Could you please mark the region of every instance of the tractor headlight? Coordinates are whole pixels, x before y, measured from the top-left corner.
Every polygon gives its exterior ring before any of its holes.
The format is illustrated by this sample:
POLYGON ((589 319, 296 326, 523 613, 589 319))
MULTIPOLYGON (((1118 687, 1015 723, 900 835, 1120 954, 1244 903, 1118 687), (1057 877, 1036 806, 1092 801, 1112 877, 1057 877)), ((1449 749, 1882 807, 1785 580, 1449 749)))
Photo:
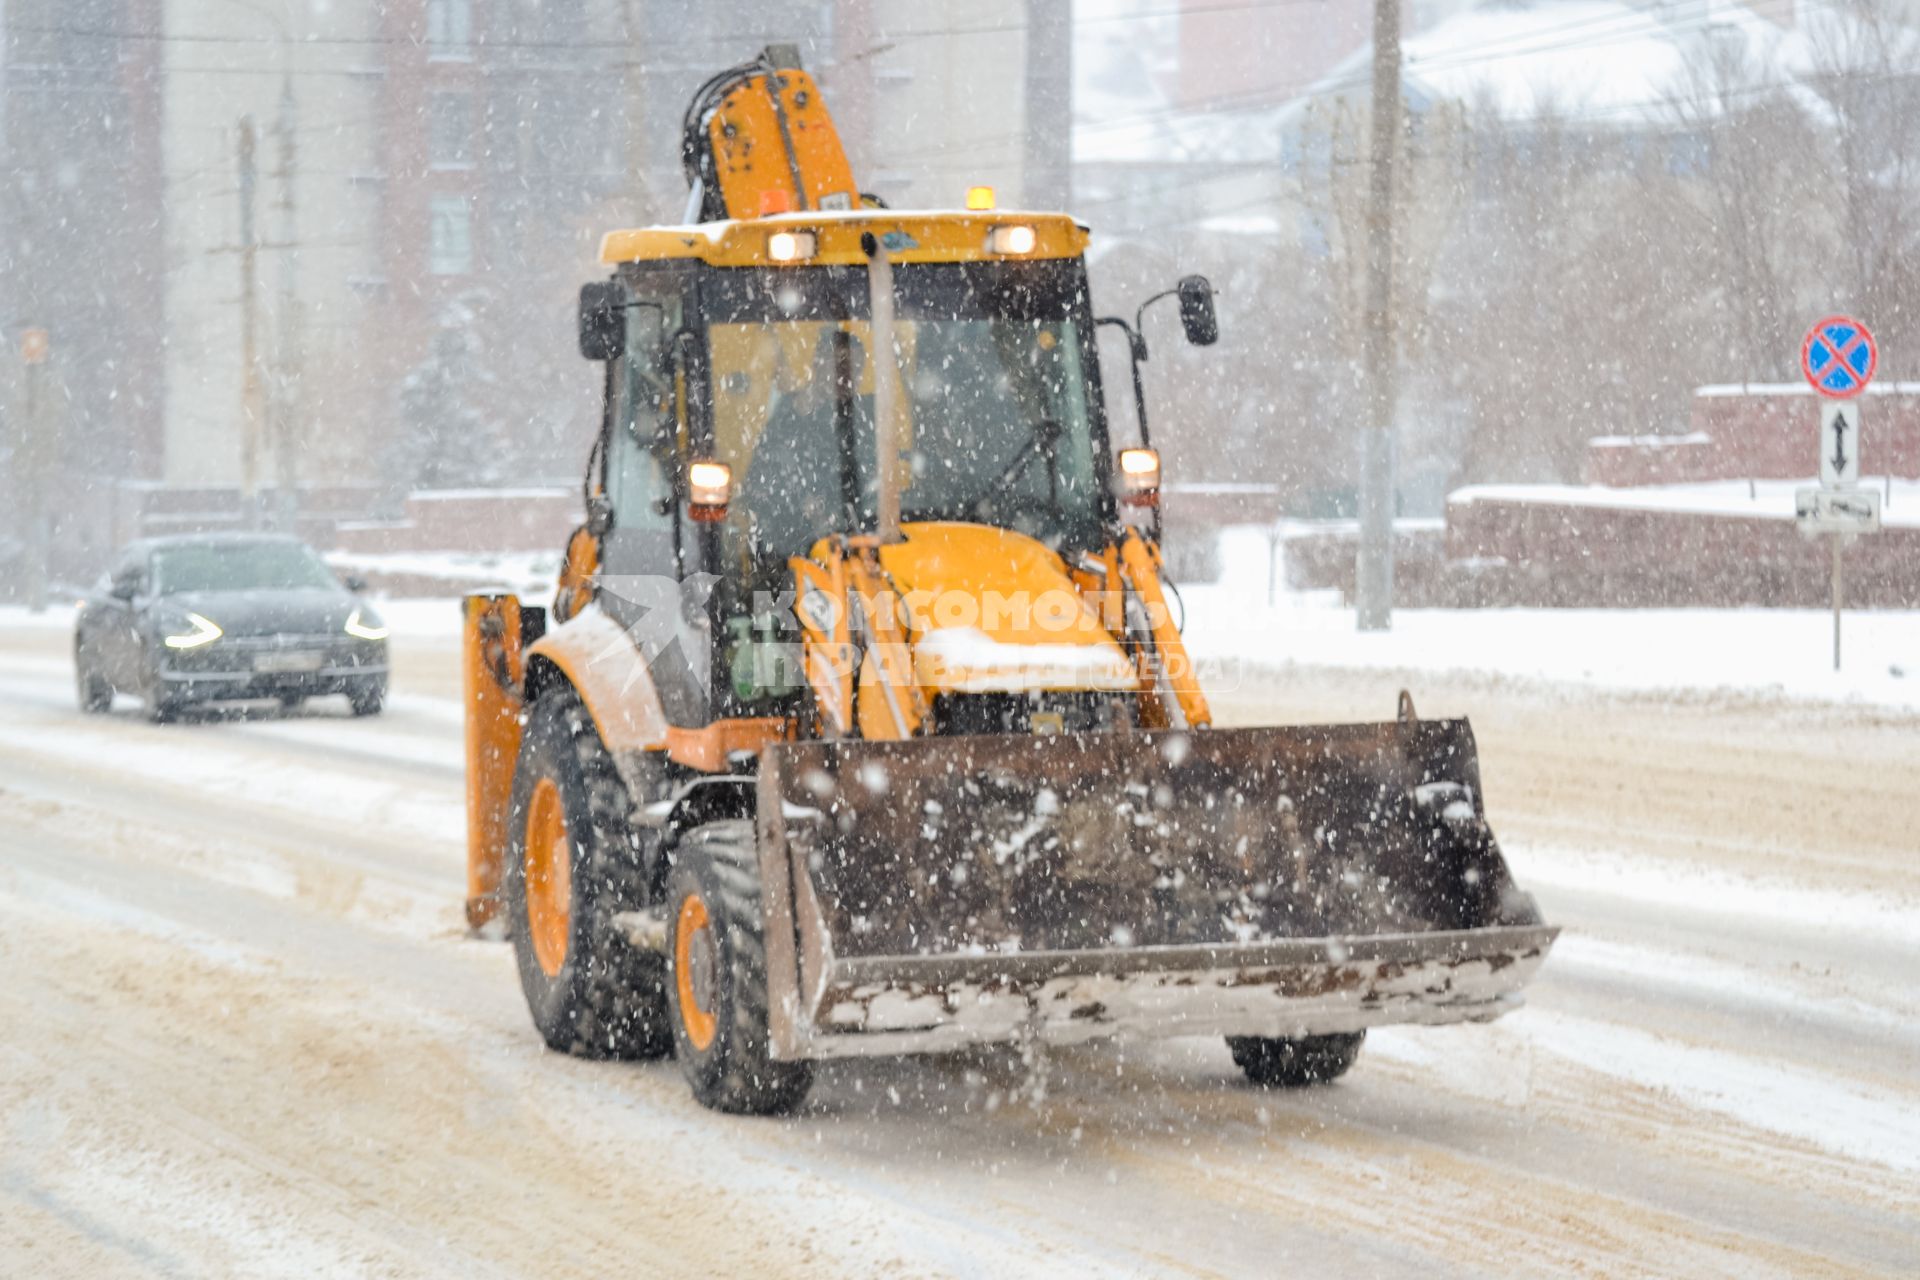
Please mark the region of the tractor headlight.
POLYGON ((387 639, 391 630, 369 606, 361 605, 354 608, 345 622, 344 629, 350 635, 363 640, 375 641, 387 639))
POLYGON ((689 504, 691 520, 704 523, 717 522, 726 519, 730 499, 731 471, 727 464, 711 460, 702 459, 691 462, 688 469, 689 504))
POLYGON ((218 639, 223 633, 221 627, 199 613, 187 612, 184 616, 184 623, 190 630, 164 636, 163 642, 168 648, 179 650, 201 647, 218 639))
POLYGON ((1037 235, 1034 226, 1020 224, 995 226, 988 234, 986 245, 988 251, 994 254, 1016 256, 1032 253, 1037 245, 1037 235))
POLYGON ((813 258, 817 251, 817 238, 814 232, 806 230, 784 230, 771 233, 767 240, 767 257, 775 263, 790 263, 813 258))
POLYGON ((1120 499, 1124 504, 1134 506, 1158 506, 1161 477, 1160 459, 1156 451, 1146 448, 1128 448, 1120 451, 1118 459, 1118 485, 1120 499))

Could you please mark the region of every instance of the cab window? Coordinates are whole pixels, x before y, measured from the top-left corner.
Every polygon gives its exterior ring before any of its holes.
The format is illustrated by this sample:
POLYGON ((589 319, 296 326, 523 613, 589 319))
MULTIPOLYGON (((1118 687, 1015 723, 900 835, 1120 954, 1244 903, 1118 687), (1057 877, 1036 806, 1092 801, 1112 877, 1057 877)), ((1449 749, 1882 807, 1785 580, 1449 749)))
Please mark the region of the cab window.
POLYGON ((674 477, 684 458, 687 445, 684 380, 672 353, 683 321, 680 289, 673 281, 636 281, 627 308, 627 349, 614 368, 606 460, 606 487, 615 517, 606 552, 607 568, 613 572, 678 576, 674 477))

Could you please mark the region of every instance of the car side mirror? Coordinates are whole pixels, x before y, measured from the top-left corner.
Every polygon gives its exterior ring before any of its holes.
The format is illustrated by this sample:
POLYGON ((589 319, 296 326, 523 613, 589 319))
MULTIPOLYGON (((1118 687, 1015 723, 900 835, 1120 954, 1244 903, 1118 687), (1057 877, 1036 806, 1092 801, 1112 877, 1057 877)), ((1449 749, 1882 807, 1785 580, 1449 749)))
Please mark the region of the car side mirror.
POLYGON ((584 358, 594 361, 606 361, 618 357, 626 347, 625 315, 618 285, 610 280, 582 285, 579 297, 579 349, 584 358))
POLYGON ((1181 318, 1187 339, 1192 345, 1205 346, 1214 344, 1218 337, 1218 326, 1213 287, 1205 276, 1189 275, 1178 281, 1177 290, 1181 318))
POLYGON ((360 575, 350 573, 342 576, 342 581, 347 590, 355 594, 365 593, 368 585, 366 579, 360 575))
POLYGON ((139 594, 140 582, 136 575, 129 575, 113 579, 109 584, 108 593, 112 598, 122 601, 131 601, 139 594))

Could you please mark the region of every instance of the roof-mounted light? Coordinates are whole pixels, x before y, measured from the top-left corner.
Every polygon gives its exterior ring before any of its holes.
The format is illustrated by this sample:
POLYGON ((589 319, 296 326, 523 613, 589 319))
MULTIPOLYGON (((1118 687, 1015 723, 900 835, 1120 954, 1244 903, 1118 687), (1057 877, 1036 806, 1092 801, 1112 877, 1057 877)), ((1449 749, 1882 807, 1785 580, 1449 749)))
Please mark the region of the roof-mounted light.
POLYGON ((1024 224, 1012 224, 993 227, 987 237, 987 249, 990 253, 1017 256, 1032 253, 1037 246, 1037 235, 1034 227, 1024 224))
POLYGON ((991 186, 970 186, 966 191, 965 206, 968 211, 985 211, 993 209, 996 203, 995 189, 991 186))
POLYGON ((817 238, 815 232, 803 230, 782 230, 771 233, 767 239, 767 257, 775 263, 789 263, 811 259, 817 253, 817 238))

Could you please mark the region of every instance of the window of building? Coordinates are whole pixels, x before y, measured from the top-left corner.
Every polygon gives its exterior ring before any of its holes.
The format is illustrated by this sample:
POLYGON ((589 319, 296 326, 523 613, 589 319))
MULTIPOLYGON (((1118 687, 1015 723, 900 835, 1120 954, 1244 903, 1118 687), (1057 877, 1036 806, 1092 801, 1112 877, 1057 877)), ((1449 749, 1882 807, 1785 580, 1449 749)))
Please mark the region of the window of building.
POLYGON ((514 109, 516 99, 511 92, 503 93, 497 90, 485 96, 480 105, 482 120, 479 133, 479 150, 486 156, 489 171, 508 172, 519 168, 524 133, 530 133, 525 117, 514 109))
POLYGON ((426 37, 431 57, 463 56, 467 54, 471 36, 472 16, 472 0, 427 0, 426 13, 426 37))
POLYGON ((441 195, 432 197, 430 212, 429 243, 429 271, 435 275, 459 275, 468 273, 472 266, 472 234, 470 201, 465 197, 441 195))
POLYGON ((429 165, 436 168, 469 168, 473 162, 473 116, 471 95, 463 92, 435 92, 429 95, 427 104, 428 148, 429 165))

